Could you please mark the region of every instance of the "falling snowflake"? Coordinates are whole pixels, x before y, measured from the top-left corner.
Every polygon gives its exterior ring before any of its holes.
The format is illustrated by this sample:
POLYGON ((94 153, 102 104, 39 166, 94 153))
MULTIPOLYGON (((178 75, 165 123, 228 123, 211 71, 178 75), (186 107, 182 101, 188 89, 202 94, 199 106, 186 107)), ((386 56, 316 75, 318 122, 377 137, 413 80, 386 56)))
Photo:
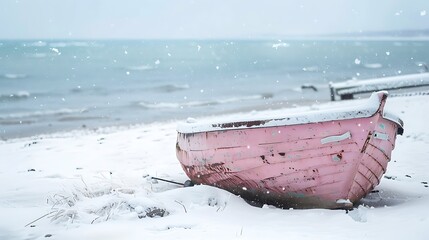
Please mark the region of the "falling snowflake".
POLYGON ((59 55, 61 55, 61 51, 60 53, 59 49, 55 48, 50 48, 50 50, 58 54, 59 55))
POLYGON ((361 62, 361 60, 357 58, 356 57, 355 61, 354 61, 356 65, 359 65, 361 62))

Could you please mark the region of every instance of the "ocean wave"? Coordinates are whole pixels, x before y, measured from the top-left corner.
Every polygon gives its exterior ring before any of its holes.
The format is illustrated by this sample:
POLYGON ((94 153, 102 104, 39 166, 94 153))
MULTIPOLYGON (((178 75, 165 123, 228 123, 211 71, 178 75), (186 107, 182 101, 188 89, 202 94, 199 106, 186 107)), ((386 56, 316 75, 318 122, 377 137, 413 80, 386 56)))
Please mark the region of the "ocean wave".
POLYGON ((191 87, 187 84, 182 85, 170 84, 165 84, 167 85, 157 86, 159 87, 154 87, 155 90, 158 90, 162 92, 166 92, 168 93, 188 89, 191 87))
POLYGON ((52 116, 62 116, 72 114, 88 112, 88 109, 84 108, 80 109, 75 109, 61 108, 63 109, 49 110, 37 111, 29 112, 13 113, 3 116, 0 115, 0 120, 20 119, 29 118, 39 117, 52 116))
POLYGON ((317 72, 319 71, 319 67, 317 66, 310 66, 302 68, 303 71, 310 72, 317 72))
POLYGON ((80 86, 81 85, 77 86, 71 89, 70 91, 74 93, 79 93, 83 91, 82 87, 80 86))
POLYGON ((30 58, 44 58, 48 56, 47 53, 36 53, 28 55, 30 58))
POLYGON ((217 102, 221 104, 223 104, 237 102, 251 100, 264 99, 268 99, 273 98, 274 94, 272 93, 263 93, 263 94, 247 96, 230 98, 225 99, 216 101, 217 102))
POLYGON ((35 123, 35 121, 33 120, 4 120, 0 118, 0 125, 13 125, 30 124, 35 123))
POLYGON ((254 95, 250 96, 238 97, 228 98, 219 100, 197 101, 184 102, 180 103, 164 102, 155 103, 145 102, 140 102, 137 104, 141 107, 148 109, 173 109, 191 107, 211 106, 215 105, 226 104, 237 102, 253 100, 264 99, 268 99, 273 97, 273 93, 265 93, 267 94, 254 95))
POLYGON ((157 109, 174 108, 179 108, 184 104, 178 103, 166 103, 162 102, 158 103, 140 102, 139 101, 138 105, 144 108, 149 109, 157 109))
POLYGON ((53 57, 57 56, 61 54, 61 53, 56 50, 55 51, 52 47, 51 49, 47 49, 49 50, 48 52, 44 52, 28 53, 24 53, 25 57, 35 59, 41 59, 49 57, 53 57), (60 54, 58 54, 59 52, 60 54))
POLYGON ((45 47, 47 46, 56 48, 69 47, 86 47, 103 46, 100 44, 92 42, 78 41, 73 41, 55 42, 35 41, 36 42, 24 43, 23 42, 23 46, 26 47, 45 47))
POLYGON ((72 122, 77 121, 92 120, 96 120, 105 119, 109 117, 101 116, 66 116, 58 119, 59 122, 72 122))
POLYGON ((47 46, 47 43, 43 41, 34 41, 36 42, 26 43, 22 44, 26 47, 28 46, 29 47, 42 47, 47 46))
POLYGON ((55 42, 49 43, 49 46, 52 47, 85 47, 89 47, 94 45, 93 43, 78 41, 74 41, 70 42, 55 42))
POLYGON ((127 70, 138 71, 145 71, 155 69, 155 67, 150 65, 141 65, 139 66, 132 66, 126 67, 127 70))
POLYGON ((279 48, 291 47, 290 46, 290 44, 282 42, 277 43, 273 44, 272 43, 272 48, 275 48, 277 50, 279 48))
POLYGON ((19 91, 19 92, 11 94, 4 94, 0 95, 0 101, 7 100, 19 100, 26 99, 30 97, 30 93, 26 91, 19 91))
POLYGON ((11 79, 22 79, 27 78, 27 75, 25 74, 21 74, 9 73, 5 73, 7 74, 0 75, 0 78, 11 79))
POLYGON ((383 67, 384 66, 380 63, 369 63, 362 65, 366 68, 373 69, 378 69, 383 67))

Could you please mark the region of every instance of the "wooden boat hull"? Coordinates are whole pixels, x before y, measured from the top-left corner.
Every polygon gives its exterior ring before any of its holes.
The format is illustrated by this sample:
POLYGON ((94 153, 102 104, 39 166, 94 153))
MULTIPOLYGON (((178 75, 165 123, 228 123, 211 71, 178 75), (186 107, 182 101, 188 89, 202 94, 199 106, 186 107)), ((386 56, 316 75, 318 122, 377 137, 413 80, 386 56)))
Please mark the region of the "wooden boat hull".
MULTIPOLYGON (((220 130, 204 132, 178 133, 176 149, 177 156, 185 172, 194 183, 210 185, 218 187, 239 195, 248 200, 288 208, 341 208, 348 207, 359 200, 378 185, 382 176, 385 172, 394 147, 397 133, 403 127, 396 122, 384 118, 382 112, 385 99, 381 103, 378 111, 370 117, 359 118, 294 125, 289 125, 269 127, 220 130)), ((246 124, 257 124, 257 122, 248 123, 246 124)))

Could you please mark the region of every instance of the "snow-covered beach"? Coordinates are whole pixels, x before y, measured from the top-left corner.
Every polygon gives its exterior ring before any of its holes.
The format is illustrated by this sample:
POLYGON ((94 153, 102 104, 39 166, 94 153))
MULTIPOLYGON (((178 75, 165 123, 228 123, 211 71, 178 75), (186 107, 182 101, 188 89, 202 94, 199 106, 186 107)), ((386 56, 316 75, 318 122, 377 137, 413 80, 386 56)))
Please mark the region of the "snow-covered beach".
MULTIPOLYGON (((379 186, 352 211, 316 209, 309 210, 281 209, 270 206, 259 208, 248 205, 244 200, 223 190, 206 186, 197 186, 186 188, 167 183, 150 180, 152 176, 183 182, 187 179, 175 156, 176 122, 167 122, 127 127, 105 128, 94 130, 83 130, 0 141, 0 239, 186 239, 267 239, 271 238, 314 239, 429 239, 429 207, 427 203, 429 199, 429 131, 426 125, 429 95, 388 98, 386 108, 400 117, 404 122, 405 135, 399 136, 388 169, 379 186)), ((249 114, 275 114, 297 111, 297 109, 282 109, 249 114)), ((301 110, 321 109, 343 103, 328 103, 323 105, 302 107, 301 110)), ((242 117, 247 114, 234 114, 224 118, 242 117)))

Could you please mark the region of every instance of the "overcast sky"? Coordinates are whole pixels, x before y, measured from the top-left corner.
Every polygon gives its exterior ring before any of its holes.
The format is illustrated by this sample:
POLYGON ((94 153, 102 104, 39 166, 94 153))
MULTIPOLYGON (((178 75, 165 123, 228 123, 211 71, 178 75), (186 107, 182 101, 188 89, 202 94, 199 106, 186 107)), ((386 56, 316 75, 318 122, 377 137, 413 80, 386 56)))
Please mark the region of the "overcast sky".
POLYGON ((108 38, 248 38, 317 35, 321 34, 418 29, 429 29, 429 0, 270 0, 109 0, 0 0, 0 39, 33 38, 31 39, 70 38, 80 39, 85 38, 93 39, 108 38))

